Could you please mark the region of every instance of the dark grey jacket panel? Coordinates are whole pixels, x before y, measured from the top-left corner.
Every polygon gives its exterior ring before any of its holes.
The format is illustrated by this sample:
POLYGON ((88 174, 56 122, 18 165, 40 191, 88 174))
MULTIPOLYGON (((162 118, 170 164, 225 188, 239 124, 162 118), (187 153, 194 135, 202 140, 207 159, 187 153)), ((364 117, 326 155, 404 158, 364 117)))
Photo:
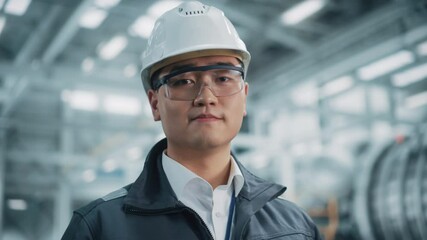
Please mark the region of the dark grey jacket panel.
MULTIPOLYGON (((163 150, 167 148, 165 139, 155 145, 147 157, 143 171, 134 183, 93 202, 75 212, 62 240, 84 240, 88 239, 117 240, 186 239, 212 239, 210 232, 199 216, 191 209, 179 202, 170 185, 160 163, 163 150)), ((291 202, 278 198, 286 189, 285 187, 263 180, 253 175, 238 163, 246 182, 237 198, 232 239, 246 239, 250 240, 273 239, 280 240, 321 239, 318 230, 308 215, 291 202)))

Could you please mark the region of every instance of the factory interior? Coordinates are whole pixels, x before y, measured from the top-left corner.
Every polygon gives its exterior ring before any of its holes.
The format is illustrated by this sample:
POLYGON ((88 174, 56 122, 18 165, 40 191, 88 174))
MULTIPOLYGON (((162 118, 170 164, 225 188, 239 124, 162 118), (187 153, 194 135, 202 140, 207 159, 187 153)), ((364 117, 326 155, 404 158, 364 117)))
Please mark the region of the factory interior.
MULTIPOLYGON (((288 186, 282 197, 296 203, 312 217, 325 240, 427 240, 427 0, 200 0, 206 4, 220 8, 235 26, 252 56, 246 80, 249 85, 246 116, 240 131, 232 143, 233 152, 244 166, 259 177, 288 186)), ((160 123, 154 121, 140 78, 141 56, 157 17, 182 2, 176 0, 0 0, 0 240, 59 240, 70 221, 73 211, 104 195, 135 181, 143 168, 146 155, 155 143, 165 137, 160 123)))

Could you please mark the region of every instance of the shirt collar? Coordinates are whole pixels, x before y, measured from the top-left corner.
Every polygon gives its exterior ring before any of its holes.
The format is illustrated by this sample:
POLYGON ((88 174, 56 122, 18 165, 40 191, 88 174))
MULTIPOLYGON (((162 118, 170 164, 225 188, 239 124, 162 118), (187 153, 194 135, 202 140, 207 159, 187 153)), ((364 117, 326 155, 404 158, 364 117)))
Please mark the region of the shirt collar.
POLYGON ((242 173, 238 165, 234 159, 235 158, 231 157, 231 164, 230 175, 228 180, 227 185, 230 185, 232 181, 234 185, 234 187, 233 185, 235 192, 235 198, 238 195, 243 187, 244 183, 244 178, 242 173))
MULTIPOLYGON (((163 168, 170 184, 178 199, 181 199, 185 187, 188 183, 194 179, 199 179, 207 183, 205 180, 182 165, 165 154, 165 150, 162 155, 162 162, 163 168)), ((243 187, 244 183, 244 178, 242 173, 238 165, 232 156, 231 159, 231 164, 230 175, 227 183, 228 187, 232 183, 235 190, 235 196, 237 196, 243 187)))

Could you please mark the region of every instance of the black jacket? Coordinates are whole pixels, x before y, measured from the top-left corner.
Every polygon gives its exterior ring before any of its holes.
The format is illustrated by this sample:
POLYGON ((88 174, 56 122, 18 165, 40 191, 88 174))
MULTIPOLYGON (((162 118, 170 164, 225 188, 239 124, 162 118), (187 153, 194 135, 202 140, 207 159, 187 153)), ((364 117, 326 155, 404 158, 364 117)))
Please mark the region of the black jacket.
MULTIPOLYGON (((179 202, 168 181, 161 164, 162 151, 167 147, 165 139, 155 145, 147 157, 144 169, 139 177, 133 184, 129 185, 91 203, 75 212, 69 225, 61 240, 84 240, 88 239, 121 240, 182 239, 186 240, 197 239, 212 239, 210 232, 200 217, 191 209, 179 202)), ((245 180, 244 186, 238 196, 236 203, 233 232, 233 239, 273 239, 278 240, 321 239, 318 230, 308 215, 307 215, 295 205, 278 197, 285 191, 285 187, 265 181, 248 172, 240 163, 239 165, 245 180)))

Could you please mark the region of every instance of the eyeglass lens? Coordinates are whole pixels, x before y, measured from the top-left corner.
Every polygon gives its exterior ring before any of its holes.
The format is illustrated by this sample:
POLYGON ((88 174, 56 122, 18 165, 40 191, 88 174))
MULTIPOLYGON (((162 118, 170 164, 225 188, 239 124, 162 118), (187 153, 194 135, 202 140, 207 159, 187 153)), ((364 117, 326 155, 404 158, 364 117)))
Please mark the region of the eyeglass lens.
POLYGON ((215 96, 220 97, 229 96, 237 93, 242 90, 244 84, 243 83, 242 73, 240 71, 227 69, 211 69, 213 70, 201 71, 192 71, 181 73, 166 80, 166 96, 173 100, 194 100, 200 93, 202 87, 207 86, 212 91, 215 96))

